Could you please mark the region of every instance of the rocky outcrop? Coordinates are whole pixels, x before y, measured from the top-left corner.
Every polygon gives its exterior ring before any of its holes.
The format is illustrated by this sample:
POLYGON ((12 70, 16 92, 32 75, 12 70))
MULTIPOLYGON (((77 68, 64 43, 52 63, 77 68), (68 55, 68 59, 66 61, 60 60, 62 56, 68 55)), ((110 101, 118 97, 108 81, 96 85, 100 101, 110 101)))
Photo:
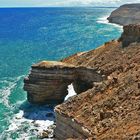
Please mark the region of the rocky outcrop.
POLYGON ((85 139, 113 140, 136 139, 140 139, 140 83, 140 46, 138 43, 130 44, 128 47, 122 48, 121 42, 116 41, 112 41, 107 43, 101 47, 95 50, 88 52, 77 54, 72 57, 67 58, 62 61, 64 62, 78 66, 81 66, 97 68, 107 79, 105 79, 101 82, 94 83, 94 87, 76 96, 72 97, 68 100, 55 108, 56 116, 56 124, 55 135, 56 139, 85 139))
POLYGON ((28 99, 29 102, 35 104, 56 104, 61 103, 63 102, 65 97, 68 93, 67 89, 69 84, 73 83, 74 88, 77 93, 78 94, 87 90, 93 87, 93 82, 101 81, 102 79, 102 75, 93 68, 84 67, 80 67, 60 62, 48 61, 44 61, 39 63, 32 66, 31 72, 27 78, 25 78, 24 83, 24 90, 27 91, 28 99))
POLYGON ((111 14, 108 18, 108 19, 110 23, 114 23, 122 25, 135 24, 140 24, 140 3, 136 4, 129 4, 123 5, 111 13, 111 14))
POLYGON ((86 139, 109 140, 140 139, 140 55, 139 32, 139 25, 130 25, 124 27, 124 32, 119 40, 115 40, 106 43, 102 46, 94 50, 87 52, 79 53, 62 60, 62 62, 44 61, 32 66, 31 72, 27 78, 25 78, 25 83, 24 88, 28 94, 28 100, 32 103, 38 104, 55 103, 61 103, 64 99, 67 94, 67 86, 72 83, 78 95, 70 98, 63 103, 55 107, 56 121, 55 138, 59 140, 72 139, 86 139))
POLYGON ((123 27, 124 31, 120 39, 118 40, 122 41, 123 48, 124 47, 125 47, 132 43, 140 43, 140 25, 136 25, 132 24, 133 25, 127 25, 123 27))

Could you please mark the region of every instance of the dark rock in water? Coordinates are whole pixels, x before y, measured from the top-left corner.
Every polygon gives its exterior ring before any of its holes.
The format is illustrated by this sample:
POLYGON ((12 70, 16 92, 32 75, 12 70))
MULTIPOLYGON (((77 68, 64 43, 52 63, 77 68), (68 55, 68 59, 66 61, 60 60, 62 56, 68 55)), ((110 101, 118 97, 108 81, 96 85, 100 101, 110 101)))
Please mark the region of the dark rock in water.
POLYGON ((43 132, 38 136, 40 139, 49 138, 54 138, 54 130, 56 126, 57 125, 52 125, 48 127, 47 130, 43 130, 43 132))
POLYGON ((40 139, 49 138, 49 132, 47 131, 43 131, 41 135, 42 136, 39 136, 40 139))
POLYGON ((114 23, 122 25, 135 24, 140 24, 140 3, 136 4, 129 4, 123 5, 111 13, 111 14, 108 18, 108 19, 110 23, 114 23))

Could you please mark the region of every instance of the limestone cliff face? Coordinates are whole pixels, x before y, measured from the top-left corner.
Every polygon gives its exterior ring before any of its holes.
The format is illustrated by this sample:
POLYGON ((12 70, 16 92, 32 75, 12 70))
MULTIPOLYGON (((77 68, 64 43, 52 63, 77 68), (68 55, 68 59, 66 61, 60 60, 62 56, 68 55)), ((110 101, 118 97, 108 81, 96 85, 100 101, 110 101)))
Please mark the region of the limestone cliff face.
POLYGON ((123 5, 111 13, 111 14, 108 18, 109 22, 118 24, 122 25, 135 24, 140 24, 140 3, 136 4, 129 4, 123 5))
POLYGON ((92 137, 94 136, 91 133, 90 135, 90 130, 87 129, 86 126, 84 126, 79 123, 76 123, 78 122, 74 119, 70 117, 64 116, 66 115, 61 114, 56 111, 56 118, 57 128, 55 130, 55 139, 58 140, 65 140, 70 138, 75 139, 73 138, 78 138, 80 140, 88 138, 89 136, 92 137))
POLYGON ((132 43, 140 43, 140 25, 127 25, 123 27, 124 31, 120 39, 118 40, 122 41, 123 48, 124 47, 125 47, 132 43))
POLYGON ((55 104, 63 102, 64 98, 67 94, 67 85, 71 84, 72 81, 74 76, 74 66, 70 65, 69 66, 64 64, 60 62, 48 62, 44 61, 33 66, 29 75, 24 81, 24 90, 27 91, 28 95, 28 101, 34 104, 47 104, 45 103, 51 104, 55 104))
POLYGON ((24 81, 24 90, 27 91, 28 99, 28 101, 34 104, 56 104, 61 103, 63 102, 65 97, 68 93, 67 88, 72 82, 75 90, 78 94, 88 89, 93 87, 93 82, 102 80, 102 77, 100 73, 99 73, 94 69, 93 68, 81 67, 76 66, 60 62, 48 61, 44 61, 37 64, 33 65, 31 71, 29 75, 24 81))

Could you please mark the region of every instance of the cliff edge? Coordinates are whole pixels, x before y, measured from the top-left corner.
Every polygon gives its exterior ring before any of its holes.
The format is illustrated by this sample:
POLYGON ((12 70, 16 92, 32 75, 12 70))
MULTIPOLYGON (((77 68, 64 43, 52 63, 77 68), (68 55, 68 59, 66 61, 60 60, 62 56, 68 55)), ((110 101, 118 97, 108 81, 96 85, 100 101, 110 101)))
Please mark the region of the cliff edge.
MULTIPOLYGON (((80 139, 78 140, 85 139, 109 140, 140 139, 140 44, 136 41, 132 39, 127 45, 123 46, 123 42, 126 42, 126 37, 122 37, 127 34, 129 28, 124 27, 124 33, 122 34, 121 41, 112 41, 107 43, 93 51, 77 54, 71 57, 64 59, 63 62, 69 63, 78 66, 92 67, 96 68, 107 78, 100 82, 94 83, 94 87, 72 98, 60 105, 55 108, 56 116, 56 128, 55 133, 56 139, 69 139, 67 138, 80 139)), ((137 30, 133 30, 130 32, 135 34, 134 38, 135 38, 137 30)), ((130 25, 134 28, 138 28, 138 26, 130 25)))
POLYGON ((126 4, 121 6, 117 9, 111 13, 111 14, 108 18, 109 22, 111 23, 115 23, 121 25, 136 24, 140 24, 140 3, 136 3, 138 4, 126 4))
POLYGON ((79 94, 93 87, 93 82, 97 82, 102 81, 103 77, 96 69, 88 67, 71 65, 63 62, 47 61, 43 61, 39 63, 32 66, 30 73, 24 80, 24 90, 27 91, 27 97, 29 102, 33 104, 58 104, 63 102, 68 93, 68 86, 73 83, 74 88, 77 94, 79 94))
POLYGON ((28 100, 32 103, 40 104, 51 103, 51 104, 64 102, 63 103, 55 107, 56 121, 55 138, 59 140, 72 139, 80 139, 78 140, 86 139, 109 140, 140 139, 140 45, 139 41, 140 35, 140 25, 128 25, 124 27, 124 31, 121 36, 118 40, 114 40, 106 43, 102 46, 94 50, 87 52, 79 53, 69 57, 59 62, 48 61, 44 61, 32 66, 31 72, 27 78, 25 78, 25 83, 24 88, 28 94, 28 100), (63 102, 64 98, 67 94, 67 86, 72 83, 78 95, 71 97, 67 101, 63 102))

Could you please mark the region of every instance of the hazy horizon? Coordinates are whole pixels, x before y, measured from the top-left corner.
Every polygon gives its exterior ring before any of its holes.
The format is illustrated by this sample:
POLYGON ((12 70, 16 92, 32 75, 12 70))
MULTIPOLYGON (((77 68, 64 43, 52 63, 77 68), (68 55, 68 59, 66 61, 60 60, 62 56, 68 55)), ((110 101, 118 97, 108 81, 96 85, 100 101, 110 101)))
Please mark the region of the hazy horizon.
POLYGON ((117 8, 120 6, 111 6, 113 7, 109 6, 15 6, 11 7, 0 7, 1 8, 117 8))
POLYGON ((95 0, 97 1, 93 0, 66 0, 68 1, 62 0, 44 0, 46 1, 42 0, 35 1, 33 0, 21 0, 23 1, 15 0, 0 0, 0 8, 6 8, 13 7, 11 8, 18 7, 119 7, 120 5, 134 3, 140 3, 140 0, 135 0, 135 2, 134 2, 131 0, 105 0, 107 1, 99 0, 95 0))

